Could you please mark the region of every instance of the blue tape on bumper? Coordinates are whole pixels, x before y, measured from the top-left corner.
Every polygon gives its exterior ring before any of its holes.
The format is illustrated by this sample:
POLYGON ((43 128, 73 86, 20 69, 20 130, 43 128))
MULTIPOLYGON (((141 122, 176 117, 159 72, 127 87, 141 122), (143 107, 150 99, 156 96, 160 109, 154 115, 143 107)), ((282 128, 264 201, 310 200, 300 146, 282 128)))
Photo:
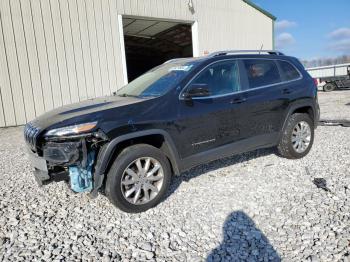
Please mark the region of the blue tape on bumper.
POLYGON ((69 167, 69 172, 71 189, 76 192, 78 193, 82 192, 91 191, 93 188, 93 182, 92 180, 93 176, 92 172, 93 168, 94 160, 95 153, 93 151, 88 154, 87 161, 87 165, 86 169, 77 166, 73 166, 69 167))

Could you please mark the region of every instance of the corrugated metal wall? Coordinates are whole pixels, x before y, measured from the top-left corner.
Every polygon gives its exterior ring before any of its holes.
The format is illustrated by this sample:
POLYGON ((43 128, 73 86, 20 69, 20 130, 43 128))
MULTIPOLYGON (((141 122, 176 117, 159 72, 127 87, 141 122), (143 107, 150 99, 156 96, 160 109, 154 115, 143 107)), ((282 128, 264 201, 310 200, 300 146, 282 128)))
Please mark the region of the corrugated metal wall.
POLYGON ((110 94, 117 86, 122 84, 122 79, 117 79, 117 70, 122 70, 118 64, 120 60, 120 54, 116 50, 119 46, 116 29, 116 2, 107 0, 0 0, 0 86, 1 90, 0 111, 0 126, 20 125, 53 108, 89 98, 110 94))
POLYGON ((123 84, 122 50, 119 35, 118 14, 181 20, 198 23, 198 35, 199 53, 223 49, 258 49, 263 43, 265 48, 272 48, 272 20, 247 4, 240 0, 194 0, 195 14, 191 13, 187 6, 187 0, 0 0, 0 126, 20 125, 51 109, 66 104, 94 97, 110 94, 123 84))

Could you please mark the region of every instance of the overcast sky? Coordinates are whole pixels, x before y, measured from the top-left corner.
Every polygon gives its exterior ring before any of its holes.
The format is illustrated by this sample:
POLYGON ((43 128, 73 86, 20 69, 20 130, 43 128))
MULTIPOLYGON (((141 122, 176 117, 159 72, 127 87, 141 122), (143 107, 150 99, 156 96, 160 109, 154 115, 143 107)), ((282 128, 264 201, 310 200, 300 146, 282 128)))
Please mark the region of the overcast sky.
POLYGON ((275 24, 275 48, 302 59, 312 59, 326 57, 334 57, 345 54, 350 56, 350 0, 254 0, 252 1, 278 18, 275 24))

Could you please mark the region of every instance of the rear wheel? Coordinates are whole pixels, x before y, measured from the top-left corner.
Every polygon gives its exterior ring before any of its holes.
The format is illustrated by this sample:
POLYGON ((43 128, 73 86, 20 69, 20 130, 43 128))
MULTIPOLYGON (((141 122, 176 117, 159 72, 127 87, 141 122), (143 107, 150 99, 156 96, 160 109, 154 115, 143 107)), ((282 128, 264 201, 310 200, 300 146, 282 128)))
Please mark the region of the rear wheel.
POLYGON ((332 83, 327 83, 323 86, 323 90, 326 92, 330 92, 335 90, 336 89, 336 85, 332 83))
POLYGON ((296 159, 301 158, 308 154, 312 146, 314 138, 314 127, 313 122, 309 115, 300 113, 295 113, 289 117, 288 121, 285 128, 284 128, 282 136, 278 146, 278 150, 280 154, 284 157, 292 159, 296 159))
POLYGON ((106 187, 106 193, 111 202, 117 207, 126 212, 134 213, 144 211, 158 204, 164 196, 169 186, 171 178, 171 171, 169 162, 165 155, 158 149, 152 146, 144 144, 137 144, 129 147, 123 150, 118 156, 112 166, 107 176, 106 187))

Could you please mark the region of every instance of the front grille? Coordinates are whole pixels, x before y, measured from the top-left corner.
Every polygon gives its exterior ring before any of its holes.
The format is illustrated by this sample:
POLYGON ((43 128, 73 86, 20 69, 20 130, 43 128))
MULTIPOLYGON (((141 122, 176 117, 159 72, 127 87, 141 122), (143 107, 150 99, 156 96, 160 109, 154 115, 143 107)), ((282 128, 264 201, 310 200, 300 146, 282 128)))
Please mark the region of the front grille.
POLYGON ((26 142, 32 150, 36 151, 36 145, 38 136, 40 132, 40 129, 29 122, 29 123, 26 124, 24 130, 24 137, 26 142))

